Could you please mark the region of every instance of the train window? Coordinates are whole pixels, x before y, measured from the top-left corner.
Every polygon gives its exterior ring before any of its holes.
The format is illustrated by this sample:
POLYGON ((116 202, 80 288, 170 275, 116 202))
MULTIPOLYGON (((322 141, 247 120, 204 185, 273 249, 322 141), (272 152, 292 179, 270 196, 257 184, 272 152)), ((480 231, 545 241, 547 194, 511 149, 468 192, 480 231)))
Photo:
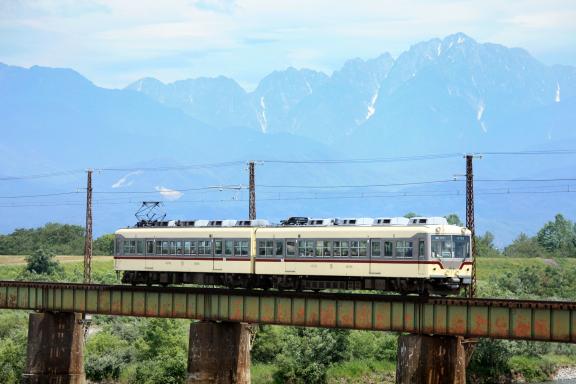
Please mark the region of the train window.
POLYGON ((275 245, 275 255, 278 256, 282 257, 283 255, 283 251, 284 241, 282 240, 276 240, 275 245))
POLYGON ((156 241, 156 245, 155 249, 156 255, 161 255, 162 243, 161 241, 156 241))
POLYGON ((258 255, 261 256, 265 256, 265 241, 263 240, 259 240, 258 243, 258 255))
POLYGON ((347 241, 334 241, 333 246, 333 248, 334 256, 339 257, 348 257, 349 255, 349 242, 347 241))
POLYGON ((197 241, 191 241, 191 253, 189 254, 193 255, 197 255, 197 241))
POLYGON ((424 240, 419 240, 419 256, 424 256, 425 254, 425 244, 424 240))
POLYGON ((380 240, 371 240, 371 256, 374 257, 380 257, 381 255, 381 244, 380 240))
POLYGON ((176 255, 176 241, 171 241, 170 244, 170 255, 176 255))
POLYGON ((227 256, 232 256, 233 254, 233 241, 231 240, 225 240, 224 244, 225 254, 227 256))
POLYGON ((259 256, 273 256, 274 254, 274 241, 272 240, 260 240, 259 243, 259 248, 258 252, 259 256))
POLYGON ((241 240, 243 241, 240 241, 241 251, 241 255, 244 256, 248 256, 249 252, 248 251, 249 245, 249 241, 245 240, 241 240))
POLYGON ((211 241, 209 240, 201 240, 199 241, 198 242, 198 255, 201 256, 211 256, 212 252, 211 251, 211 241))
POLYGON ((315 241, 313 240, 300 240, 298 244, 299 256, 308 257, 313 257, 315 252, 314 250, 315 248, 315 241))
POLYGON ((136 245, 136 253, 140 255, 143 254, 144 254, 144 240, 137 240, 136 245))
POLYGON ((115 244, 115 254, 117 255, 121 255, 123 252, 122 245, 122 241, 118 238, 117 237, 115 244))
POLYGON ((191 242, 189 241, 184 241, 184 255, 190 255, 191 253, 191 242))
POLYGON ((286 240, 286 256, 295 256, 297 247, 296 244, 296 240, 286 240))
POLYGON ((432 258, 453 258, 453 248, 452 237, 449 235, 433 235, 431 243, 432 253, 432 258))
POLYGON ((153 255, 154 253, 154 241, 150 240, 146 241, 146 253, 150 255, 153 255))
POLYGON ((123 245, 123 253, 126 255, 130 255, 132 253, 131 250, 130 243, 132 242, 129 240, 124 240, 123 245))
POLYGON ((331 241, 328 241, 325 240, 321 241, 317 241, 316 246, 316 256, 321 257, 331 257, 331 241))
POLYGON ((353 257, 358 257, 359 255, 359 241, 350 241, 350 256, 353 257))
POLYGON ((363 240, 359 241, 359 256, 362 257, 366 257, 367 255, 367 242, 366 240, 363 240))
POLYGON ((168 255, 170 250, 169 243, 171 242, 167 241, 162 241, 162 245, 161 249, 162 251, 162 255, 168 255))
POLYGON ((384 247, 383 245, 384 251, 384 257, 392 257, 393 255, 393 242, 391 241, 384 241, 384 247))
POLYGON ((235 256, 247 256, 248 254, 248 241, 246 240, 235 240, 234 243, 234 252, 235 256))
POLYGON ((396 244, 396 254, 398 258, 408 258, 412 257, 413 253, 413 242, 409 241, 397 241, 396 244))
POLYGON ((215 246, 214 247, 215 251, 214 251, 216 256, 222 256, 223 254, 223 241, 221 240, 215 240, 214 242, 215 246))
POLYGON ((457 258, 469 258, 470 256, 470 238, 467 236, 455 236, 457 235, 453 236, 454 248, 454 257, 457 258))

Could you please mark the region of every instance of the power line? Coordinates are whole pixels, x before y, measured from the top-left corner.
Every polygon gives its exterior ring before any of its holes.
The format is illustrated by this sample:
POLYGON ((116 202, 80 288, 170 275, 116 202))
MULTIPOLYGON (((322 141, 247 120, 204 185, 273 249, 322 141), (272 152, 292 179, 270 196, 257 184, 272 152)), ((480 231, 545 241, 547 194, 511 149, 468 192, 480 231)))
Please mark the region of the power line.
MULTIPOLYGON (((462 197, 465 192, 459 191, 446 193, 412 193, 408 192, 402 193, 376 194, 368 194, 364 193, 355 195, 316 196, 275 197, 258 199, 261 201, 289 201, 312 200, 323 200, 356 199, 386 198, 403 197, 462 197)), ((476 195, 518 195, 516 194, 530 195, 576 193, 576 186, 562 190, 548 191, 515 191, 511 190, 496 192, 477 192, 476 195)), ((26 203, 7 205, 0 205, 0 208, 33 207, 79 206, 85 205, 80 202, 56 202, 54 203, 26 203)), ((221 203, 240 202, 245 203, 249 199, 199 199, 195 200, 183 200, 167 201, 164 203, 221 203)), ((132 203, 142 203, 135 200, 132 202, 101 202, 95 201, 93 205, 126 205, 132 203)))
POLYGON ((0 177, 0 181, 10 181, 23 180, 43 178, 63 176, 67 176, 84 172, 85 171, 79 170, 69 170, 67 171, 63 171, 47 173, 31 175, 21 176, 8 176, 0 177))

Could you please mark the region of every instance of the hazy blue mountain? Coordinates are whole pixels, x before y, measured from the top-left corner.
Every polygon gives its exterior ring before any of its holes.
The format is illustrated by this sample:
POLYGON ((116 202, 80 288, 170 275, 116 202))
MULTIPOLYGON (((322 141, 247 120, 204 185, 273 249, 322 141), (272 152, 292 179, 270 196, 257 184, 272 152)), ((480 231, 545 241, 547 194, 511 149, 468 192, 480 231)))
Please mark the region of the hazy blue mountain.
POLYGON ((201 78, 178 81, 169 84, 165 84, 153 78, 144 78, 128 86, 127 89, 138 91, 167 106, 178 108, 190 116, 211 125, 219 127, 242 127, 255 128, 258 124, 257 111, 251 104, 247 93, 234 80, 222 76, 215 78, 201 78))
POLYGON ((375 142, 370 138, 379 137, 381 143, 390 143, 390 149, 397 148, 398 143, 402 143, 400 149, 420 147, 424 144, 439 151, 454 149, 469 150, 484 148, 518 148, 554 139, 574 137, 575 133, 571 126, 576 117, 575 110, 576 69, 572 67, 546 66, 539 62, 522 49, 516 48, 511 49, 495 44, 480 44, 463 34, 455 34, 442 40, 436 39, 417 44, 399 56, 380 88, 380 92, 373 117, 355 139, 355 143, 375 142))
MULTIPOLYGON (((461 33, 416 44, 394 60, 388 53, 369 60, 353 59, 329 76, 312 70, 290 68, 267 75, 253 92, 246 92, 234 80, 223 77, 183 80, 168 84, 147 77, 121 90, 101 89, 73 70, 36 67, 27 69, 0 64, 0 152, 0 177, 89 168, 115 168, 95 175, 97 234, 134 222, 133 214, 142 200, 164 200, 171 218, 245 218, 247 211, 246 190, 198 190, 198 187, 246 184, 247 174, 242 163, 221 167, 202 167, 160 172, 149 168, 253 159, 268 160, 257 166, 258 216, 278 220, 289 215, 322 216, 391 216, 413 211, 426 215, 464 214, 463 182, 434 185, 355 189, 337 188, 313 189, 289 188, 285 185, 364 185, 451 178, 464 172, 463 158, 436 160, 338 165, 277 162, 273 160, 296 160, 387 157, 401 155, 576 148, 576 69, 571 66, 546 66, 521 49, 479 43, 461 33), (184 189, 177 198, 162 189, 184 189), (152 192, 126 195, 117 192, 152 192)), ((571 182, 515 184, 519 189, 541 188, 551 194, 499 194, 511 184, 478 181, 477 220, 479 231, 494 230, 501 245, 521 231, 532 233, 557 212, 576 213, 573 194, 555 194, 554 190, 567 189, 571 182)), ((83 174, 65 174, 60 177, 0 182, 0 196, 58 193, 71 190, 79 193, 38 199, 1 200, 0 233, 21 226, 33 226, 57 220, 82 224, 83 218, 83 174)), ((575 156, 517 157, 488 156, 476 162, 476 176, 487 179, 574 178, 575 156)))
POLYGON ((291 67, 283 71, 275 71, 261 80, 258 86, 250 96, 257 112, 258 121, 262 132, 289 132, 294 133, 293 124, 293 113, 295 109, 301 101, 314 94, 323 85, 329 80, 328 76, 322 73, 305 69, 298 70, 291 67))

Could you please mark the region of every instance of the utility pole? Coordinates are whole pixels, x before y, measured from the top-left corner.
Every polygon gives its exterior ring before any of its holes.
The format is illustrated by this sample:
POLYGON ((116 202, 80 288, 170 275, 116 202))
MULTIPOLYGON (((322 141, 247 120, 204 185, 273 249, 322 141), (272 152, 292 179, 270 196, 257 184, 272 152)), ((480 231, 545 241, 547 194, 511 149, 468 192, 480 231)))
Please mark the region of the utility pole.
POLYGON ((250 160, 249 165, 249 219, 252 220, 256 219, 256 206, 255 183, 255 162, 250 160))
POLYGON ((92 229, 93 225, 92 214, 92 169, 87 169, 87 184, 86 207, 86 232, 85 236, 84 257, 84 283, 91 283, 91 267, 93 244, 93 234, 92 229))
POLYGON ((474 211, 474 193, 473 160, 475 156, 471 154, 467 154, 465 157, 466 161, 466 226, 471 232, 472 258, 472 273, 471 284, 467 294, 471 298, 475 297, 476 291, 476 243, 475 234, 474 211))

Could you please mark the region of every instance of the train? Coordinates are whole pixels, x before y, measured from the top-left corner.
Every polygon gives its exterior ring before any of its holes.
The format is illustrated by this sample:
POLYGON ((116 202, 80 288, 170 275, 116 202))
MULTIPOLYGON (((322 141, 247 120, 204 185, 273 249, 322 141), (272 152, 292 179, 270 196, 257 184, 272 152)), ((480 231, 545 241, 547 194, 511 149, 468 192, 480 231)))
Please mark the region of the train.
POLYGON ((156 285, 193 284, 251 289, 305 290, 373 290, 390 292, 445 295, 455 293, 471 284, 472 272, 471 233, 469 229, 448 223, 444 217, 405 217, 317 219, 302 217, 292 217, 273 225, 265 220, 206 220, 139 222, 136 226, 120 229, 115 232, 114 268, 122 277, 122 283, 156 285))

